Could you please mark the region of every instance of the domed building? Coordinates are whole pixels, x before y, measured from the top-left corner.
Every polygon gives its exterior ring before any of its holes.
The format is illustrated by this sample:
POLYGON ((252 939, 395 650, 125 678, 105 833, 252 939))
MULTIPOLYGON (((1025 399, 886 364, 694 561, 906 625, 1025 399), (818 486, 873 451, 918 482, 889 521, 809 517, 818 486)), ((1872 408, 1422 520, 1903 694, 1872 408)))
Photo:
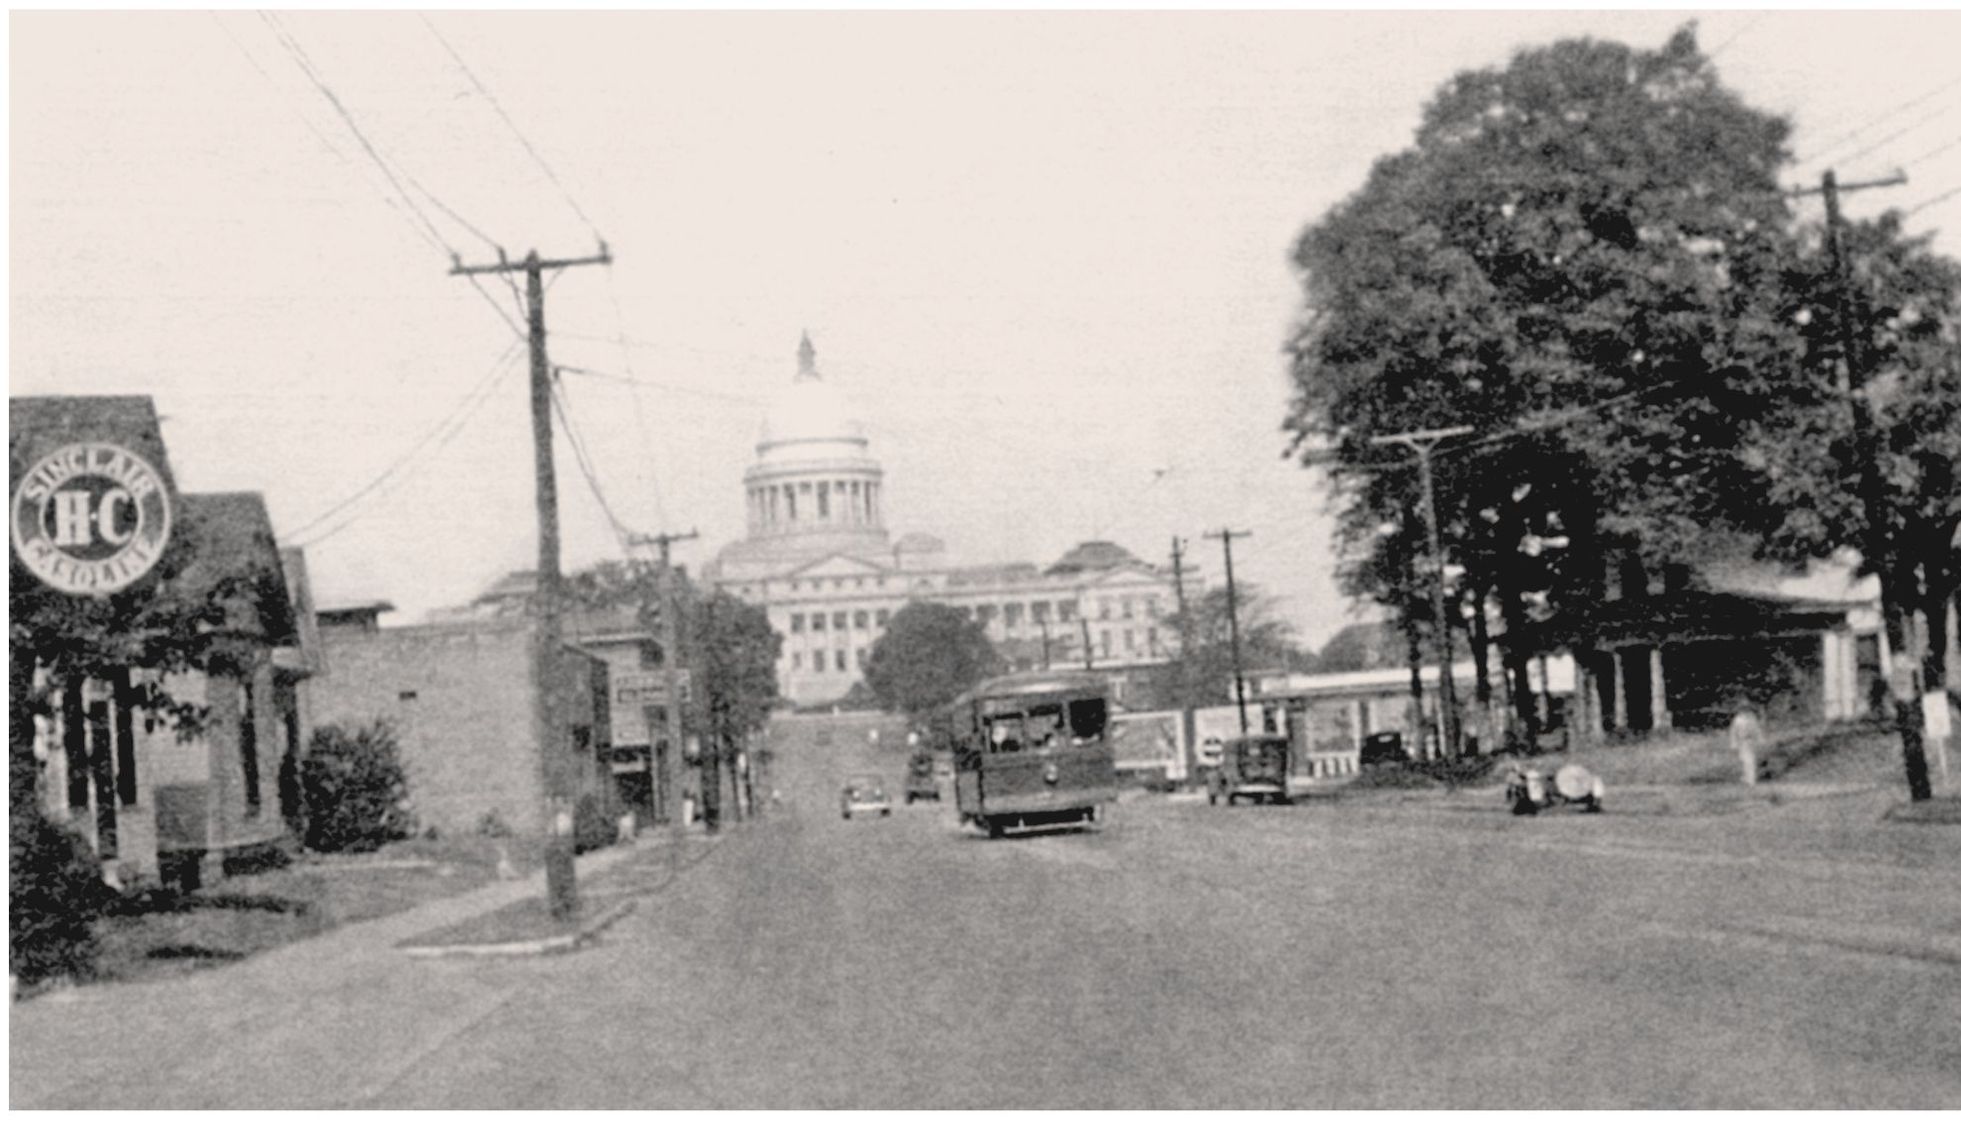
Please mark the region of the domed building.
POLYGON ((798 348, 798 370, 766 410, 744 480, 746 537, 724 546, 704 571, 705 580, 764 607, 784 641, 778 673, 783 694, 801 706, 842 700, 860 681, 871 649, 895 610, 916 597, 962 608, 982 623, 996 646, 1015 668, 1152 665, 1169 657, 1169 632, 1160 626, 1175 600, 1169 576, 1112 543, 1080 545, 1047 570, 1026 562, 953 567, 942 539, 921 532, 889 537, 882 465, 871 455, 868 431, 844 394, 818 371, 815 349, 806 333, 798 348))

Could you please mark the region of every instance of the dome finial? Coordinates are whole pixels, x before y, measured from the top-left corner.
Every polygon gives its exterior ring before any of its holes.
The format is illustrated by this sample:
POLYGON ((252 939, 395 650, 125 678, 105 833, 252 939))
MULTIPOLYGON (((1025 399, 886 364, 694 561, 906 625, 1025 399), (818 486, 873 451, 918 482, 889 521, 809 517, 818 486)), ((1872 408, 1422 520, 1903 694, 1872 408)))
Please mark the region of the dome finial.
POLYGON ((815 375, 815 351, 806 329, 802 335, 798 352, 799 366, 799 374, 815 375))

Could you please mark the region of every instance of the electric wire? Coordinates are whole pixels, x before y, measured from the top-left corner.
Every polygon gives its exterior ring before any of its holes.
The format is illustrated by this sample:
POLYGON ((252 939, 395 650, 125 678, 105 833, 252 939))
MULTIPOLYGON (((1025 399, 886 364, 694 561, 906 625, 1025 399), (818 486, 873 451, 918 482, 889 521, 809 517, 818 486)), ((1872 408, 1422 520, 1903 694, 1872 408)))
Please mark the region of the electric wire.
POLYGON ((1961 193, 1961 184, 1912 207, 1901 214, 1903 218, 1910 217, 1926 209, 1950 199, 1961 193))
POLYGON ((424 435, 377 476, 327 511, 281 537, 279 542, 308 548, 328 539, 362 518, 364 511, 348 511, 363 499, 401 483, 410 462, 433 443, 432 457, 444 450, 497 391, 513 370, 512 363, 520 353, 521 341, 508 346, 486 375, 444 420, 424 435), (301 537, 299 533, 316 526, 336 515, 343 515, 339 522, 325 530, 301 537))
POLYGON ((1961 145, 1961 137, 1956 137, 1903 163, 1904 165, 1911 166, 1941 155, 1961 145))
POLYGON ((605 495, 590 456, 568 410, 563 392, 563 384, 555 377, 550 386, 551 402, 565 432, 577 466, 625 555, 632 557, 631 532, 621 521, 605 495))
POLYGON ((1733 33, 1727 37, 1717 46, 1709 52, 1707 59, 1713 61, 1721 55, 1745 35, 1756 28, 1760 24, 1772 13, 1768 12, 1761 12, 1733 33))
POLYGON ((1846 164, 1859 159, 1902 137, 1925 124, 1949 113, 1949 109, 1944 107, 1929 115, 1923 117, 1883 137, 1861 149, 1837 160, 1846 164))
POLYGON ((1889 120, 1895 115, 1912 109, 1961 85, 1961 78, 1957 78, 1891 108, 1849 131, 1811 155, 1797 160, 1799 165, 1813 164, 1836 151, 1845 144, 1856 141, 1865 132, 1889 120))
POLYGON ((626 343, 625 322, 613 267, 609 262, 606 273, 609 296, 614 310, 620 355, 628 377, 635 380, 635 384, 629 387, 636 426, 644 454, 646 476, 652 491, 658 528, 664 529, 668 526, 666 507, 651 434, 646 419, 641 386, 626 343))
MULTIPOLYGON (((261 11, 260 15, 301 71, 329 103, 411 212, 426 230, 423 234, 438 251, 447 253, 454 262, 460 256, 416 203, 395 172, 374 146, 353 116, 326 81, 298 41, 272 13, 261 11)), ((464 276, 466 280, 484 299, 515 334, 522 334, 519 325, 474 276, 464 276)))
POLYGON ((645 378, 637 378, 573 365, 561 365, 556 368, 562 372, 633 386, 637 386, 749 406, 757 406, 763 404, 760 399, 695 388, 680 384, 645 378))
POLYGON ((518 128, 501 104, 425 14, 420 16, 424 25, 502 120, 552 183, 557 187, 577 216, 598 237, 598 227, 585 212, 539 152, 518 128))

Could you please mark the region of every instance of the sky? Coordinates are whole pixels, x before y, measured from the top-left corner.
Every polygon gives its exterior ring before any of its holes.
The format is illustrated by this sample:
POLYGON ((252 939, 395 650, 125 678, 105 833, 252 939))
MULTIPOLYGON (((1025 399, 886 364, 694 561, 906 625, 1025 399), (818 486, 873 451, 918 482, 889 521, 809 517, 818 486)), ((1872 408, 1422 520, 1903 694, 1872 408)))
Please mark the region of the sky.
MULTIPOLYGON (((799 335, 811 334, 820 370, 856 403, 884 469, 891 530, 939 534, 959 562, 1048 561, 1083 539, 1109 538, 1158 563, 1180 536, 1207 584, 1224 580, 1216 529, 1233 528, 1235 576, 1271 593, 1311 647, 1362 615, 1337 591, 1328 504, 1319 475, 1285 460, 1286 340, 1303 304, 1289 252, 1302 229, 1361 186, 1373 161, 1408 146, 1426 100, 1458 71, 1503 65, 1515 50, 1583 34, 1652 49, 1692 17, 1724 80, 1754 106, 1792 118, 1795 186, 1834 166, 1843 182, 1907 171, 1906 186, 1848 195, 1850 216, 1900 207, 1951 256, 1961 246, 1961 14, 1780 12, 613 13, 220 13, 12 13, 9 22, 9 346, 11 395, 148 393, 157 401, 173 468, 184 491, 262 491, 282 540, 304 545, 321 603, 389 599, 405 618, 467 600, 502 573, 535 565, 531 439, 515 278, 450 276, 451 259, 592 256, 603 238, 615 261, 552 276, 546 315, 567 411, 608 505, 629 530, 701 532, 676 557, 696 567, 743 531, 742 483, 764 405, 795 374, 799 335)), ((557 460, 567 568, 625 554, 561 432, 557 460)))

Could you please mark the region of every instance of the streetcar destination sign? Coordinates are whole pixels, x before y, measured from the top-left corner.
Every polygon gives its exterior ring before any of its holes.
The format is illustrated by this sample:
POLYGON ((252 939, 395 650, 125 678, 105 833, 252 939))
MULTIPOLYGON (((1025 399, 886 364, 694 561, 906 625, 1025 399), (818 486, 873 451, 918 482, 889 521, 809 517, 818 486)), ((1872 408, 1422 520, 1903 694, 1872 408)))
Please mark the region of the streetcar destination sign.
POLYGON ((172 531, 172 514, 163 478, 145 459, 121 446, 102 441, 61 446, 39 459, 22 478, 11 502, 11 537, 16 556, 36 577, 54 589, 77 595, 108 595, 121 591, 146 575, 160 560, 172 531))

